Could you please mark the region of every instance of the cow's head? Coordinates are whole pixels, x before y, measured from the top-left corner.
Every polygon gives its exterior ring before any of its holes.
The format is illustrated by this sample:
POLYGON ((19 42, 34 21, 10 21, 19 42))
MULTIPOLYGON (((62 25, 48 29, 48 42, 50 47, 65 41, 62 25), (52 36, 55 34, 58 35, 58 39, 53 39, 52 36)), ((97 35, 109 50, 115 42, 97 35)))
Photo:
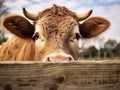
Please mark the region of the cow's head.
POLYGON ((100 17, 93 17, 88 19, 81 24, 79 22, 89 17, 92 12, 92 10, 91 10, 85 14, 79 15, 77 15, 73 12, 64 7, 62 7, 54 5, 52 8, 49 8, 43 11, 36 15, 27 12, 25 8, 23 8, 23 12, 25 16, 29 19, 33 21, 33 24, 31 24, 28 20, 21 16, 15 15, 6 17, 3 21, 3 26, 8 30, 20 37, 23 38, 30 38, 34 40, 35 42, 37 52, 38 56, 38 59, 40 59, 44 61, 56 62, 67 61, 72 61, 78 59, 78 43, 79 39, 84 38, 91 38, 96 36, 107 29, 109 25, 109 21, 100 17))

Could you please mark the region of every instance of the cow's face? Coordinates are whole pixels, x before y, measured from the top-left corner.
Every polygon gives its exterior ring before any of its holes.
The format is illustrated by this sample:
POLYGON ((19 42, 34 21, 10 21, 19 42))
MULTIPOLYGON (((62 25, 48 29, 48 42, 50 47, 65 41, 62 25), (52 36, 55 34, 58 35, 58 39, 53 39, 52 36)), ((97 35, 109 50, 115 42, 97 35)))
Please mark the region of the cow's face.
POLYGON ((39 58, 43 59, 44 61, 48 60, 47 61, 61 60, 60 61, 62 60, 67 61, 71 61, 78 58, 78 40, 79 40, 81 36, 79 32, 79 25, 77 21, 71 17, 69 16, 62 17, 60 16, 51 16, 51 18, 46 16, 47 17, 43 16, 45 17, 41 17, 38 21, 36 21, 35 27, 35 31, 33 36, 35 39, 35 43, 39 54, 39 58), (60 20, 57 20, 57 18, 60 18, 60 20))
POLYGON ((52 62, 60 62, 73 61, 77 59, 78 59, 78 42, 80 38, 90 38, 96 36, 107 29, 109 25, 109 22, 106 20, 102 18, 98 17, 93 17, 87 20, 82 24, 79 23, 79 21, 86 19, 91 13, 93 11, 89 11, 88 13, 79 16, 72 12, 66 8, 65 7, 61 7, 54 5, 52 8, 44 10, 43 12, 39 13, 39 15, 35 15, 28 13, 24 8, 23 11, 26 17, 34 21, 34 25, 30 24, 26 19, 20 16, 10 16, 4 19, 3 22, 3 26, 8 30, 20 37, 23 38, 30 38, 34 40, 35 42, 37 52, 37 56, 39 60, 47 61, 52 62))

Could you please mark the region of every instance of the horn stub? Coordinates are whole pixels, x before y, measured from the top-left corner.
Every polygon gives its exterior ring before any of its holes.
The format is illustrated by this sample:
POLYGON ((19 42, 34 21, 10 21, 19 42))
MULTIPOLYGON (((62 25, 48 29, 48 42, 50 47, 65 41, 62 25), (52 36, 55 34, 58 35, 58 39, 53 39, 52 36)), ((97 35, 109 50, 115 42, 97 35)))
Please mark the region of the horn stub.
POLYGON ((33 13, 27 12, 28 11, 24 8, 23 7, 23 12, 25 16, 29 19, 34 21, 37 20, 37 15, 35 14, 31 14, 33 13))
POLYGON ((88 11, 87 13, 79 15, 77 15, 79 19, 79 21, 81 21, 87 18, 92 14, 93 10, 88 11))

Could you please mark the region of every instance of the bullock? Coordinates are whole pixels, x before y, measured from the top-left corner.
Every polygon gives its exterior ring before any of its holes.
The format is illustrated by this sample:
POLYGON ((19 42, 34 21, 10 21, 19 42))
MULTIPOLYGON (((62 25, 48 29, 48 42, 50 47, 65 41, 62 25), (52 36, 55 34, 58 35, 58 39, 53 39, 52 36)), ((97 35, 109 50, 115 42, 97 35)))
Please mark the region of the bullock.
POLYGON ((23 7, 23 12, 26 18, 23 17, 18 15, 11 15, 7 16, 2 20, 2 24, 3 28, 9 31, 14 34, 14 37, 1 45, 0 48, 0 60, 35 60, 40 60, 43 62, 64 62, 73 61, 78 59, 78 43, 79 39, 88 39, 96 36, 105 31, 110 25, 109 21, 103 18, 99 17, 95 17, 87 18, 91 15, 92 11, 93 10, 91 10, 84 14, 78 15, 74 12, 71 11, 65 7, 61 6, 53 5, 52 7, 44 10, 36 15, 29 12, 24 8, 23 7), (32 23, 30 22, 26 19, 32 20, 34 22, 32 23), (86 20, 82 23, 80 23, 80 21, 84 21, 82 20, 86 20))

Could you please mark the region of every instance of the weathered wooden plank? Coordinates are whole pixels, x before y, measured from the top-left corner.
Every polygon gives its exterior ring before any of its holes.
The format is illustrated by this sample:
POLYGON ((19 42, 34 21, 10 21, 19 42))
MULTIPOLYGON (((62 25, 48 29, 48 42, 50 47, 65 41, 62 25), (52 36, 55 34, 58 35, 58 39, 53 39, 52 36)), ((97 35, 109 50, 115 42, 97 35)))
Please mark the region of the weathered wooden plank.
POLYGON ((120 61, 78 61, 80 62, 61 63, 49 63, 31 62, 0 62, 0 90, 120 90, 120 61))

